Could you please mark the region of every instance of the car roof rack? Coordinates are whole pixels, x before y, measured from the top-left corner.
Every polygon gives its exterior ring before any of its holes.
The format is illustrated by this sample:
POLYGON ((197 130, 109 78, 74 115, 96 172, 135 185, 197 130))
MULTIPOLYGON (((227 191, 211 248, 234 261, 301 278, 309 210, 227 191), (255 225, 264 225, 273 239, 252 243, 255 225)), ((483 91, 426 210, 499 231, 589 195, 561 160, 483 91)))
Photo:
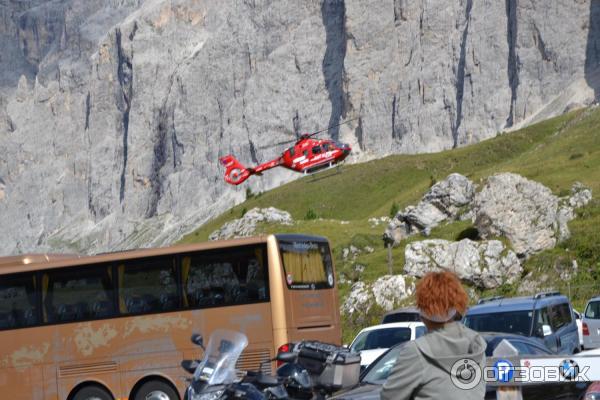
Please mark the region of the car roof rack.
POLYGON ((494 301, 496 300, 500 300, 504 298, 504 296, 492 296, 490 297, 482 298, 478 300, 477 304, 482 304, 488 302, 494 301))
POLYGON ((540 292, 534 295, 533 299, 540 299, 540 298, 556 296, 560 296, 562 294, 558 291, 550 291, 546 292, 540 292))

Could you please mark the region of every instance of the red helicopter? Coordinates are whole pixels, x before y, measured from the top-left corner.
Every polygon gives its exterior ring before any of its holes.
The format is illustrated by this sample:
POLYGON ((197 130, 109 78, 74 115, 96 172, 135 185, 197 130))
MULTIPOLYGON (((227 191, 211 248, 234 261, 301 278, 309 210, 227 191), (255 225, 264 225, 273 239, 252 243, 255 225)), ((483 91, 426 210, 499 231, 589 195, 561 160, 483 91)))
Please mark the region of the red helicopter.
MULTIPOLYGON (((312 133, 302 134, 295 144, 284 151, 281 156, 277 158, 252 168, 248 168, 242 165, 234 156, 230 155, 224 156, 219 159, 222 165, 226 168, 225 177, 226 182, 233 185, 239 185, 252 175, 261 175, 263 171, 274 168, 279 166, 299 172, 307 174, 315 172, 322 169, 330 167, 344 160, 351 153, 351 147, 347 144, 342 144, 329 139, 312 139, 312 137, 320 133, 349 122, 353 120, 349 120, 340 124, 312 133)), ((289 141, 276 144, 286 144, 294 141, 289 141)))

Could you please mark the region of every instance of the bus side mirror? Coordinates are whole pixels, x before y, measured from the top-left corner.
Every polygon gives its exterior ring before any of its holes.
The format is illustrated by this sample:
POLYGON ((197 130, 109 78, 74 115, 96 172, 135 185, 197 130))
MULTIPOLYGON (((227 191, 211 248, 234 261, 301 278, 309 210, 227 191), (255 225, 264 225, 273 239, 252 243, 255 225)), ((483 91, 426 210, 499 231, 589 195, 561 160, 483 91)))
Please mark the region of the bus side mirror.
POLYGON ((191 342, 199 346, 204 350, 205 350, 205 348, 203 342, 203 337, 201 334, 193 333, 191 337, 191 342))

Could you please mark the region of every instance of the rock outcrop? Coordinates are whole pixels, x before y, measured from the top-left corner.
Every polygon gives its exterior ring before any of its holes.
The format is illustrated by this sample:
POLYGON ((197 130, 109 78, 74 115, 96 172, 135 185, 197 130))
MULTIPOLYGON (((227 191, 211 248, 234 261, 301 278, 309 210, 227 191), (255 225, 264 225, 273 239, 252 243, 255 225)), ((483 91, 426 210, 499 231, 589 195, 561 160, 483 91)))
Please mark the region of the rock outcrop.
POLYGON ((420 277, 431 271, 449 270, 454 272, 462 280, 483 289, 495 288, 505 283, 515 283, 520 277, 523 270, 518 258, 514 252, 506 248, 501 241, 495 240, 476 242, 465 238, 457 243, 439 239, 432 239, 423 241, 413 242, 405 247, 405 259, 404 274, 409 276, 420 277))
POLYGON ((384 275, 376 280, 372 285, 371 288, 375 302, 378 305, 385 311, 390 311, 414 292, 414 285, 408 282, 404 276, 400 275, 384 275))
POLYGON ((209 235, 209 240, 218 240, 245 237, 251 236, 255 234, 258 223, 273 223, 285 225, 291 225, 294 221, 289 213, 270 206, 269 208, 254 208, 246 212, 241 218, 230 221, 226 223, 220 228, 209 235))
POLYGON ((550 189, 539 183, 527 179, 519 175, 510 173, 504 173, 489 177, 482 189, 475 197, 473 204, 474 222, 481 237, 486 238, 503 236, 509 240, 519 257, 526 258, 541 251, 552 248, 560 241, 568 238, 569 234, 567 223, 574 218, 574 208, 582 206, 588 203, 592 197, 591 191, 579 183, 574 185, 571 196, 561 199, 551 193, 550 189))
POLYGON ((571 209, 575 209, 583 207, 590 203, 593 197, 591 189, 587 187, 580 182, 573 183, 571 190, 571 195, 566 198, 567 202, 566 206, 570 207, 571 209))
POLYGON ((390 242, 396 246, 402 239, 419 232, 429 236, 430 230, 445 221, 455 220, 463 215, 473 199, 475 192, 475 186, 469 179, 457 173, 453 173, 443 180, 433 185, 416 206, 410 206, 399 212, 388 225, 383 237, 385 242, 390 242))
MULTIPOLYGON (((0 178, 4 182, 0 202, 0 254, 47 250, 88 252, 167 244, 243 199, 244 188, 225 186, 217 156, 232 153, 248 165, 273 157, 281 148, 267 146, 353 117, 358 120, 330 131, 332 137, 353 145, 355 161, 393 153, 431 152, 478 142, 539 115, 550 116, 563 111, 570 98, 584 105, 596 96, 600 41, 599 6, 595 0, 477 2, 436 0, 427 2, 381 0, 370 2, 334 0, 303 2, 291 1, 97 0, 0 1, 0 154, 0 178), (567 87, 583 94, 555 102, 567 87)), ((275 171, 248 182, 254 191, 267 190, 293 178, 288 172, 275 171)))
POLYGON ((379 278, 371 284, 360 281, 353 284, 350 291, 341 307, 341 313, 346 317, 354 320, 359 319, 367 320, 374 305, 381 307, 384 311, 389 311, 408 298, 414 293, 415 286, 411 278, 400 275, 386 275, 379 278))

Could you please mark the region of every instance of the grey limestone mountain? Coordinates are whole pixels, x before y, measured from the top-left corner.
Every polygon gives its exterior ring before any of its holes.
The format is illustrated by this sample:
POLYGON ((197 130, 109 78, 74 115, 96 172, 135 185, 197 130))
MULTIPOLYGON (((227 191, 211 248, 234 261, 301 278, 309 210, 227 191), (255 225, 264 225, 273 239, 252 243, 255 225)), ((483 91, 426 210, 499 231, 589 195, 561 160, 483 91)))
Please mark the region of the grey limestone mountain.
MULTIPOLYGON (((43 250, 90 252, 169 243, 244 198, 244 188, 226 186, 217 157, 231 152, 247 165, 275 157, 281 148, 269 145, 351 118, 359 119, 328 132, 334 138, 352 144, 354 161, 395 153, 431 152, 466 145, 594 100, 600 87, 600 2, 596 0, 415 0, 329 1, 251 0, 0 0, 0 238, 0 255, 43 250)), ((276 171, 248 182, 254 191, 269 189, 293 178, 290 173, 276 171)))

